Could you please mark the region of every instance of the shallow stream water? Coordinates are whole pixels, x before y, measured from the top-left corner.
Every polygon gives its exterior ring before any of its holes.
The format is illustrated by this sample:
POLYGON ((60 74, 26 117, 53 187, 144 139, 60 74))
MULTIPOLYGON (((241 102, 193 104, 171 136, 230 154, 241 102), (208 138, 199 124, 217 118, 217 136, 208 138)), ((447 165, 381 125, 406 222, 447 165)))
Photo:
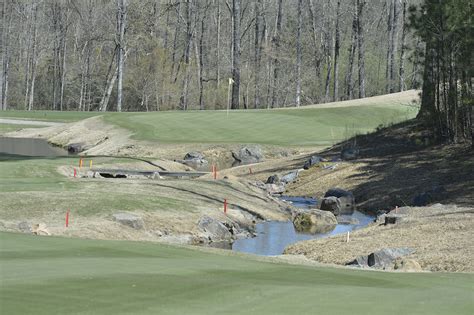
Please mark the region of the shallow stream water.
MULTIPOLYGON (((352 215, 344 216, 339 217, 344 220, 355 219, 359 222, 356 224, 337 224, 333 230, 325 233, 311 234, 296 232, 292 222, 267 221, 257 224, 256 229, 257 236, 253 238, 236 240, 232 246, 232 250, 242 252, 268 256, 271 255, 278 255, 282 254, 285 248, 290 245, 299 241, 322 238, 344 233, 358 229, 367 225, 373 221, 373 217, 357 211, 352 215)), ((293 206, 306 209, 315 208, 317 204, 317 200, 313 198, 295 197, 282 197, 281 199, 291 202, 293 206)))
POLYGON ((69 155, 67 151, 58 147, 55 147, 49 144, 46 140, 42 139, 24 138, 18 138, 0 137, 0 154, 6 154, 28 156, 55 157, 53 156, 64 156, 69 155))

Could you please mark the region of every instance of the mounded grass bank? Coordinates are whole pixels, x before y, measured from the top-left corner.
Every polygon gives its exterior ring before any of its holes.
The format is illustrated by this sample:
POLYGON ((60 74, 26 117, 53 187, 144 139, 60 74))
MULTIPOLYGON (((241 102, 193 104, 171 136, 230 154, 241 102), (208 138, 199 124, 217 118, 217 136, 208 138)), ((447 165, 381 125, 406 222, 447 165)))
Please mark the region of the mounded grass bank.
POLYGON ((143 140, 158 141, 164 143, 254 143, 288 146, 323 145, 329 145, 355 135, 372 131, 378 126, 391 124, 413 118, 416 114, 418 108, 402 105, 389 105, 387 106, 368 106, 337 108, 317 108, 294 110, 278 110, 242 111, 230 112, 228 116, 225 111, 138 113, 121 114, 111 113, 104 116, 106 122, 112 123, 132 131, 134 139, 143 140))
POLYGON ((352 314, 471 314, 474 308, 472 290, 473 275, 469 274, 410 274, 374 272, 290 265, 257 261, 250 258, 208 253, 200 251, 150 243, 115 241, 104 241, 40 237, 18 234, 0 233, 0 303, 2 313, 7 314, 179 314, 352 314))
POLYGON ((185 111, 122 113, 80 112, 22 111, 8 111, 0 112, 0 118, 14 118, 70 122, 101 115, 107 123, 117 125, 130 131, 134 139, 174 144, 188 143, 225 144, 237 144, 250 143, 289 146, 327 146, 351 137, 356 134, 363 134, 375 130, 378 126, 396 123, 413 118, 417 114, 418 108, 412 101, 417 97, 415 91, 408 91, 394 95, 381 96, 363 99, 295 108, 268 110, 262 110, 214 111, 185 111))

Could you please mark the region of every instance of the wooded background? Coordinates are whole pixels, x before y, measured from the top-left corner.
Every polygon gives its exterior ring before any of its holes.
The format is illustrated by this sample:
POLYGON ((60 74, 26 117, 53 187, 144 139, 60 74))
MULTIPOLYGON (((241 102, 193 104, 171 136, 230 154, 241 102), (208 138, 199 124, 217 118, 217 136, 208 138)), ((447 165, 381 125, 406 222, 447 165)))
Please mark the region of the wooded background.
POLYGON ((82 0, 3 0, 1 11, 1 88, 2 109, 106 111, 148 111, 178 109, 189 109, 256 108, 275 108, 344 100, 405 90, 419 86, 423 68, 414 52, 424 48, 424 44, 408 28, 408 6, 420 3, 416 0, 211 0, 82 0))

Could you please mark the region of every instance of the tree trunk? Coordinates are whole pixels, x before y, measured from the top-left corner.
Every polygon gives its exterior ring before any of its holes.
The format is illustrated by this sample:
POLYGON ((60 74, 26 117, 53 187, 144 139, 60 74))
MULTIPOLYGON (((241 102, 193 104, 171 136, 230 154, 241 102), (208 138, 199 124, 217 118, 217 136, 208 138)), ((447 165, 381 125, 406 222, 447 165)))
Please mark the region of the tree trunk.
POLYGON ((364 18, 363 13, 366 2, 365 0, 357 0, 357 26, 358 34, 357 32, 358 44, 358 56, 359 78, 359 98, 365 98, 366 94, 365 93, 365 55, 364 32, 364 18))
POLYGON ((220 1, 216 0, 217 4, 217 14, 216 25, 217 31, 216 56, 216 71, 217 89, 219 88, 220 84, 220 46, 221 20, 220 1))
POLYGON ((301 68, 302 52, 301 39, 302 17, 302 0, 298 0, 297 15, 298 22, 297 27, 297 31, 296 54, 296 77, 297 75, 296 84, 296 105, 298 108, 301 104, 301 68))
POLYGON ((392 83, 390 79, 390 70, 392 62, 391 61, 392 54, 393 36, 393 15, 394 11, 393 7, 396 0, 390 0, 390 4, 388 9, 387 32, 388 36, 387 34, 388 41, 387 39, 388 46, 387 44, 386 65, 385 77, 386 83, 386 93, 389 94, 392 87, 391 85, 392 83))
POLYGON ((280 45, 280 38, 282 19, 282 0, 278 0, 278 8, 276 20, 276 27, 274 35, 272 39, 273 48, 272 51, 274 56, 273 59, 273 81, 272 98, 271 107, 273 108, 278 107, 278 98, 277 89, 279 73, 279 57, 278 57, 280 45))
POLYGON ((65 12, 66 18, 65 22, 62 26, 62 60, 61 71, 60 92, 60 108, 61 112, 63 110, 64 96, 64 91, 66 83, 66 68, 67 42, 68 20, 68 16, 67 7, 65 12))
POLYGON ((111 63, 110 63, 107 74, 106 79, 106 83, 104 87, 103 97, 102 98, 99 106, 99 110, 103 112, 106 112, 110 97, 117 77, 118 71, 118 67, 116 63, 114 67, 114 62, 115 56, 118 50, 118 47, 117 47, 112 57, 111 63), (111 74, 112 69, 114 69, 114 71, 112 75, 111 74))
POLYGON ((255 91, 254 98, 254 108, 256 109, 260 107, 260 82, 261 60, 261 56, 263 36, 265 30, 262 30, 263 26, 263 18, 262 13, 263 5, 262 0, 258 0, 255 4, 255 38, 254 42, 255 46, 254 55, 255 78, 254 87, 255 91))
POLYGON ((401 44, 401 48, 399 64, 399 91, 404 91, 405 89, 405 82, 404 78, 405 72, 404 66, 405 58, 405 52, 406 46, 405 48, 406 34, 406 11, 407 1, 403 0, 402 7, 402 31, 401 44))
POLYGON ((321 72, 321 58, 319 48, 320 44, 318 38, 319 35, 317 21, 315 13, 316 12, 314 7, 313 0, 308 0, 308 10, 311 21, 312 36, 314 48, 314 54, 313 54, 315 70, 315 76, 317 80, 320 76, 321 72))
POLYGON ((334 79, 333 100, 334 102, 338 101, 339 97, 338 95, 339 93, 339 65, 338 60, 339 62, 340 42, 340 31, 339 24, 340 10, 341 2, 342 1, 338 0, 337 4, 336 13, 335 37, 334 56, 334 79))
MULTIPOLYGON (((356 51, 357 47, 357 8, 355 4, 354 6, 353 19, 352 24, 352 28, 351 45, 349 50, 349 54, 348 67, 346 78, 346 96, 349 100, 353 98, 353 92, 354 87, 353 78, 353 72, 355 56, 356 51)), ((354 0, 354 5, 356 1, 354 0)))
POLYGON ((393 10, 392 31, 390 59, 390 76, 389 80, 390 82, 390 86, 389 93, 391 93, 395 92, 395 74, 396 72, 395 67, 396 69, 395 60, 396 60, 395 56, 397 52, 398 46, 398 14, 399 16, 398 9, 398 1, 400 0, 393 0, 393 10))
POLYGON ((7 1, 5 0, 4 1, 2 12, 3 18, 3 26, 4 34, 2 34, 3 38, 2 45, 3 46, 1 80, 1 104, 0 108, 5 111, 8 107, 8 96, 9 76, 10 54, 10 38, 12 22, 12 3, 8 8, 8 14, 7 11, 7 1))
POLYGON ((37 21, 38 5, 36 4, 34 9, 33 22, 32 48, 31 57, 31 75, 29 93, 28 107, 27 108, 30 112, 33 108, 34 100, 34 95, 36 75, 37 61, 37 21))
POLYGON ((238 109, 240 106, 240 69, 241 65, 240 63, 241 49, 240 45, 241 29, 240 31, 241 21, 240 15, 241 9, 241 0, 232 0, 232 22, 233 26, 232 37, 232 81, 233 79, 232 88, 232 92, 231 109, 238 109))
POLYGON ((125 48, 125 44, 124 39, 126 20, 127 10, 127 0, 117 0, 118 9, 117 12, 117 22, 118 50, 117 52, 118 56, 117 60, 118 66, 117 65, 118 70, 117 97, 117 112, 122 112, 123 84, 124 57, 125 48))
POLYGON ((192 0, 187 0, 185 8, 186 33, 186 40, 184 52, 185 75, 182 82, 181 89, 182 90, 180 98, 180 106, 182 110, 187 110, 188 108, 189 85, 191 77, 190 70, 190 56, 192 47, 193 33, 192 23, 193 13, 192 5, 193 5, 192 0))
POLYGON ((208 7, 208 5, 207 4, 203 14, 201 18, 201 29, 199 41, 199 50, 197 46, 196 45, 196 50, 198 63, 198 67, 199 89, 199 106, 200 110, 204 110, 205 108, 203 96, 203 92, 204 88, 203 84, 204 82, 203 73, 204 63, 203 58, 204 44, 205 22, 207 18, 206 12, 208 7))

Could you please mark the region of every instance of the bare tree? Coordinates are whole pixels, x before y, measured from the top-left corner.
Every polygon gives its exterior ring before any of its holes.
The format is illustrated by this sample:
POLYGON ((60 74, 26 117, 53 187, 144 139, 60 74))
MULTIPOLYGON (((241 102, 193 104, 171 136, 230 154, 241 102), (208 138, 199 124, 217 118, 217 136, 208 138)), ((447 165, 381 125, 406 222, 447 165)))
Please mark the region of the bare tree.
POLYGON ((241 33, 240 27, 241 23, 241 9, 240 11, 241 1, 239 0, 232 0, 232 21, 233 25, 232 38, 232 78, 233 82, 232 87, 232 92, 231 109, 238 109, 240 105, 240 63, 241 49, 240 45, 241 33))
POLYGON ((282 25, 282 0, 278 0, 278 5, 276 21, 276 26, 273 38, 272 37, 272 42, 273 64, 273 85, 272 94, 271 107, 273 108, 278 107, 278 98, 276 86, 278 84, 279 72, 279 60, 278 56, 280 45, 280 36, 282 25))
POLYGON ((406 10, 407 2, 408 1, 404 0, 402 2, 402 30, 400 54, 399 67, 399 91, 404 91, 405 87, 404 77, 405 75, 405 70, 404 66, 405 62, 405 52, 406 48, 405 45, 407 28, 406 23, 406 10))
POLYGON ((340 25, 339 27, 340 13, 341 2, 342 1, 338 0, 336 10, 336 17, 335 34, 334 57, 334 79, 333 98, 333 102, 338 101, 339 97, 338 95, 339 89, 339 64, 340 42, 340 25))
POLYGON ((297 34, 296 53, 297 57, 296 64, 296 77, 297 75, 296 84, 296 105, 298 108, 301 104, 301 68, 302 50, 301 39, 302 17, 302 0, 298 0, 297 13, 297 18, 298 22, 297 29, 297 34))
POLYGON ((357 35, 358 31, 357 20, 357 7, 356 0, 352 0, 354 1, 354 7, 352 25, 351 43, 349 49, 348 68, 346 76, 346 95, 347 99, 352 99, 354 91, 353 72, 355 56, 356 51, 357 47, 357 35))
POLYGON ((365 0, 356 0, 357 6, 357 27, 358 57, 359 79, 359 98, 365 98, 365 54, 364 31, 364 17, 363 13, 366 2, 365 0))
POLYGON ((126 24, 127 10, 127 0, 117 0, 117 33, 118 39, 117 58, 118 68, 117 99, 117 111, 120 112, 122 111, 123 86, 124 57, 125 53, 125 44, 124 37, 126 24))

